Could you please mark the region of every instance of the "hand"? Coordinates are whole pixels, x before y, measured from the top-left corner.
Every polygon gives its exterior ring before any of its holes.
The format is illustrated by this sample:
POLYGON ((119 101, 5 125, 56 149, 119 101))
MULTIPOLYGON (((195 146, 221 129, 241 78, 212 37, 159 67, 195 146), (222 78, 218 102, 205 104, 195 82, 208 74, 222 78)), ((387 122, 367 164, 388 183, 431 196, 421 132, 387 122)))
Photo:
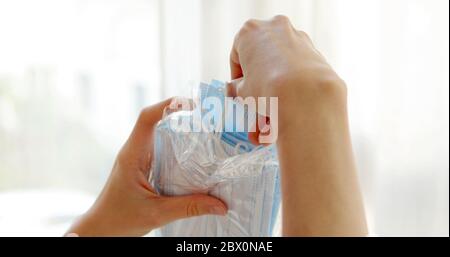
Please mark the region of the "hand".
POLYGON ((109 178, 102 192, 90 210, 79 219, 71 228, 68 233, 75 233, 81 236, 142 236, 154 229, 176 220, 189 217, 208 214, 226 215, 227 209, 225 204, 216 198, 202 194, 197 195, 170 197, 157 195, 148 182, 153 153, 153 136, 155 125, 161 118, 163 111, 170 103, 171 99, 162 102, 144 109, 140 115, 136 124, 129 138, 119 153, 109 178))
POLYGON ((245 97, 279 97, 279 102, 284 104, 279 106, 280 124, 280 134, 293 122, 287 121, 289 116, 301 109, 310 109, 322 105, 339 102, 344 105, 346 101, 346 88, 345 84, 334 71, 324 58, 315 48, 307 33, 294 29, 288 18, 276 15, 273 19, 265 21, 261 20, 248 20, 235 37, 230 56, 231 75, 230 94, 245 97))
MULTIPOLYGON (((354 163, 348 123, 346 85, 333 70, 320 53, 316 50, 308 36, 303 32, 295 30, 287 18, 283 16, 277 16, 268 21, 250 20, 242 28, 236 36, 230 56, 231 72, 232 81, 229 85, 229 94, 244 97, 278 97, 278 119, 273 122, 273 115, 269 115, 271 120, 269 128, 274 125, 278 127, 277 147, 281 173, 283 235, 294 236, 341 236, 345 235, 358 236, 367 234, 367 229, 362 198, 359 187, 356 169, 354 163)), ((250 135, 253 141, 260 139, 258 131, 250 135)))

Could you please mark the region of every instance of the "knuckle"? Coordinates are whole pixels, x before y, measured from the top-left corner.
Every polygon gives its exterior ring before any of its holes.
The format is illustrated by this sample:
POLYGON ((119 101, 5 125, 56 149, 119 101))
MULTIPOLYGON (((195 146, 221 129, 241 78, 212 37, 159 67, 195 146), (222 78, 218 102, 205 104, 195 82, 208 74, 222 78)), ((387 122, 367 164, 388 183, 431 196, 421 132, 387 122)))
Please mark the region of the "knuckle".
POLYGON ((259 21, 255 19, 250 19, 246 21, 239 31, 237 35, 238 38, 247 35, 247 34, 260 29, 260 21, 259 21))
POLYGON ((249 29, 255 29, 259 27, 259 21, 258 21, 255 19, 250 19, 245 22, 243 27, 249 29))
POLYGON ((277 15, 273 17, 273 21, 279 23, 283 24, 287 25, 285 24, 290 24, 290 21, 288 17, 284 15, 277 15))
POLYGON ((347 93, 347 88, 345 82, 341 79, 338 77, 332 76, 327 78, 323 78, 318 81, 318 89, 323 96, 329 96, 327 95, 337 96, 337 95, 346 97, 347 93))
POLYGON ((301 30, 297 30, 297 33, 300 37, 305 39, 309 39, 309 35, 305 32, 301 30))
POLYGON ((255 19, 248 19, 243 25, 235 36, 234 41, 235 42, 239 42, 247 38, 248 36, 261 29, 261 22, 255 19))

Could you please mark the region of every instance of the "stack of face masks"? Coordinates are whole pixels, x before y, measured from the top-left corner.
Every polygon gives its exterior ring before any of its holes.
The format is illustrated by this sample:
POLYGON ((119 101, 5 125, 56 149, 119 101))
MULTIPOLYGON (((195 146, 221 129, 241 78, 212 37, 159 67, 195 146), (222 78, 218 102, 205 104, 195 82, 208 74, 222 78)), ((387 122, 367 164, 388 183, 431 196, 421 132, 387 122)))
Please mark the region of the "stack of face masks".
MULTIPOLYGON (((187 195, 197 193, 209 194, 218 198, 225 202, 228 208, 228 212, 226 216, 205 215, 176 221, 161 228, 159 233, 163 236, 271 236, 275 221, 278 212, 280 199, 279 182, 279 166, 275 146, 255 146, 250 143, 246 132, 238 132, 220 127, 212 132, 181 132, 174 121, 187 120, 190 128, 201 125, 196 123, 204 121, 193 118, 197 112, 203 115, 209 112, 217 115, 213 122, 216 126, 220 119, 233 119, 233 115, 216 113, 214 109, 205 109, 201 104, 189 111, 178 111, 165 116, 157 126, 155 138, 155 152, 152 170, 151 183, 159 194, 166 195, 187 195)), ((208 98, 214 97, 220 101, 223 106, 230 104, 234 105, 236 118, 240 112, 245 112, 243 106, 237 103, 225 98, 225 87, 223 83, 214 80, 211 84, 201 84, 199 94, 200 103, 206 102, 208 98)), ((233 126, 242 121, 236 120, 233 126)))

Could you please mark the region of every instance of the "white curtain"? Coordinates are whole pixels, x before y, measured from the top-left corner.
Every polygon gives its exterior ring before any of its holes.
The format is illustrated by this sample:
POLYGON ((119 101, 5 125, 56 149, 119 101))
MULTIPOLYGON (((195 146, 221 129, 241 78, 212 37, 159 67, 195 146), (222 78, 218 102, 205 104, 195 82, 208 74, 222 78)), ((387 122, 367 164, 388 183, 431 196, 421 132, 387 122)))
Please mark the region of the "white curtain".
MULTIPOLYGON (((449 2, 445 0, 173 0, 17 0, 0 2, 0 204, 11 204, 15 202, 1 199, 15 199, 11 192, 54 188, 86 193, 94 197, 103 184, 118 149, 126 138, 140 108, 172 95, 190 95, 190 91, 198 82, 213 79, 229 79, 228 57, 235 33, 248 18, 269 18, 277 14, 287 15, 296 27, 309 33, 315 44, 348 84, 352 136, 368 213, 371 232, 378 235, 449 235, 449 203, 449 51, 449 2)), ((0 232, 5 224, 15 224, 13 208, 10 216, 0 216, 0 232)))

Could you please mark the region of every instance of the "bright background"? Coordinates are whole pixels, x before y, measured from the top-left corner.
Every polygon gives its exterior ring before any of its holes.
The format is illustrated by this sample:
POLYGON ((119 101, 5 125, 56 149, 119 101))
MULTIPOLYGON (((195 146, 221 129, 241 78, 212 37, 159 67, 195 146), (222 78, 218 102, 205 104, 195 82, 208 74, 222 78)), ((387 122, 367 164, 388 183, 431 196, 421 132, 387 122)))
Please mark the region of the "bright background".
POLYGON ((352 134, 372 235, 449 236, 449 0, 439 0, 178 0, 0 0, 0 235, 29 235, 33 236, 62 235, 73 219, 87 209, 103 186, 118 150, 128 135, 141 108, 168 96, 187 95, 195 83, 212 79, 229 80, 228 56, 234 35, 248 18, 268 18, 277 14, 288 15, 296 27, 309 33, 317 46, 348 84, 352 134))

